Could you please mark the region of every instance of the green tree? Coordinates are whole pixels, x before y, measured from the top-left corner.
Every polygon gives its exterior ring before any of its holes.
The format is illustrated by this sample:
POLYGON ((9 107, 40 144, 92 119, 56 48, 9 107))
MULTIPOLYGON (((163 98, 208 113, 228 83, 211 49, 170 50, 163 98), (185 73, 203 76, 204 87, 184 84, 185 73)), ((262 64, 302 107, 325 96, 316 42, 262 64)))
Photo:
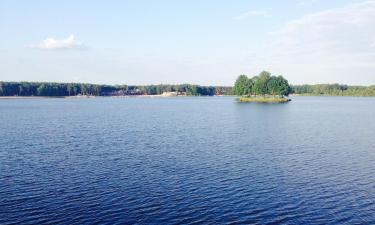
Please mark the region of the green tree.
POLYGON ((3 96, 4 95, 3 86, 3 82, 0 82, 0 96, 3 96))
POLYGON ((73 84, 68 84, 67 87, 67 91, 69 96, 74 95, 74 88, 73 84))
POLYGON ((271 77, 270 78, 267 83, 267 89, 269 94, 274 96, 277 95, 278 95, 279 91, 279 86, 280 84, 279 79, 273 76, 271 77))
POLYGON ((291 89, 289 85, 288 81, 281 76, 277 76, 279 77, 276 77, 277 83, 278 85, 276 90, 277 90, 276 94, 280 96, 288 96, 291 90, 291 89))
POLYGON ((240 75, 237 79, 234 86, 234 94, 237 95, 245 95, 246 93, 246 87, 248 84, 248 77, 245 75, 240 75))
POLYGON ((262 71, 259 75, 255 80, 254 85, 254 93, 257 95, 264 95, 268 94, 267 84, 271 76, 271 74, 270 73, 266 71, 262 71))
POLYGON ((253 94, 253 90, 254 82, 252 79, 248 79, 245 85, 245 87, 244 94, 250 96, 253 94))

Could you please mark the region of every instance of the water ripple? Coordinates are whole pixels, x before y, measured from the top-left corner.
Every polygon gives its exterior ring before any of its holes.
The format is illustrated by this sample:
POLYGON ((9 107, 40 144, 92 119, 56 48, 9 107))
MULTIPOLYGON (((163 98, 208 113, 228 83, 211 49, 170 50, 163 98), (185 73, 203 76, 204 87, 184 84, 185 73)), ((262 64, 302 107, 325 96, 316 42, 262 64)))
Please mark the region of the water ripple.
POLYGON ((231 98, 124 99, 48 100, 18 100, 6 106, 0 101, 0 200, 0 224, 375 224, 375 196, 375 140, 374 99, 345 99, 345 113, 341 113, 343 103, 333 98, 302 98, 295 98, 291 104, 279 105, 235 104, 231 98))

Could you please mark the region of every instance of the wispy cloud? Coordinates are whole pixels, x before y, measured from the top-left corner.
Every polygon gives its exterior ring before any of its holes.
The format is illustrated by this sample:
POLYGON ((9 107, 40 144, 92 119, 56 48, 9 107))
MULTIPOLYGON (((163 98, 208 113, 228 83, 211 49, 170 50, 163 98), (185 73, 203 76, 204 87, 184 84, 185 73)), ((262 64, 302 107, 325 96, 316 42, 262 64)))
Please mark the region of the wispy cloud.
POLYGON ((246 12, 245 12, 239 15, 234 17, 235 20, 242 20, 246 19, 250 17, 268 17, 272 15, 268 12, 264 10, 251 10, 246 12))
MULTIPOLYGON (((375 43, 375 1, 366 1, 361 3, 354 3, 338 8, 326 10, 311 14, 306 15, 298 19, 289 22, 278 32, 274 33, 276 40, 272 47, 272 54, 271 58, 290 71, 294 68, 298 71, 303 70, 304 75, 311 76, 322 76, 321 80, 330 77, 334 80, 340 80, 340 77, 351 77, 350 74, 358 74, 357 79, 361 76, 369 76, 375 70, 375 53, 374 49, 375 43), (361 74, 357 73, 361 70, 361 74)), ((354 80, 348 81, 354 83, 354 80)))
POLYGON ((316 3, 320 0, 300 0, 298 3, 298 5, 304 6, 305 5, 311 5, 316 3))
POLYGON ((341 8, 323 11, 318 13, 306 15, 299 19, 289 22, 279 34, 282 37, 279 41, 278 45, 288 51, 301 52, 308 54, 319 52, 332 56, 332 55, 345 54, 349 55, 360 54, 370 54, 375 55, 372 49, 368 49, 373 44, 375 37, 375 1, 368 1, 361 3, 354 3, 341 8))
POLYGON ((372 42, 371 47, 374 47, 375 49, 375 38, 374 36, 372 42))
POLYGON ((76 39, 74 35, 70 35, 70 36, 64 39, 56 39, 52 37, 48 38, 47 38, 40 43, 35 45, 31 45, 30 47, 34 48, 51 50, 56 49, 70 49, 79 48, 83 47, 83 44, 81 42, 76 39))

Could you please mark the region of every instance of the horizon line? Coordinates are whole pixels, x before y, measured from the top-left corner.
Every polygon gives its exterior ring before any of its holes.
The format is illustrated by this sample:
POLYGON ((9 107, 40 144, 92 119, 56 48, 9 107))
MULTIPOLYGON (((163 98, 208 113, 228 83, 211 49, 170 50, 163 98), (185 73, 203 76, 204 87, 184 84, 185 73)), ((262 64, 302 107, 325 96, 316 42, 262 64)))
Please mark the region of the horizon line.
MULTIPOLYGON (((45 83, 66 84, 86 84, 97 85, 118 86, 124 85, 131 86, 148 86, 169 85, 193 85, 205 87, 233 87, 234 83, 231 85, 205 85, 193 83, 184 82, 180 83, 165 83, 137 84, 128 84, 124 83, 120 84, 97 83, 91 82, 78 82, 72 81, 74 82, 60 81, 12 81, 8 81, 0 80, 0 83, 45 83)), ((314 85, 333 85, 337 84, 339 85, 356 86, 360 86, 365 87, 374 86, 375 84, 370 84, 366 85, 360 84, 349 84, 334 82, 336 83, 307 83, 297 84, 289 83, 289 85, 293 86, 314 85)))

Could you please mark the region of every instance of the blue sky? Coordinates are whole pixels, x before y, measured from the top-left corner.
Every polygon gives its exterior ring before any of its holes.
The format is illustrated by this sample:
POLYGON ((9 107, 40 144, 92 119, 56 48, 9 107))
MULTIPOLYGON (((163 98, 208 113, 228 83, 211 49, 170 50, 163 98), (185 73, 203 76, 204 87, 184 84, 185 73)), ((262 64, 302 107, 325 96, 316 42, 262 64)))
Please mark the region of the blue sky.
POLYGON ((92 1, 36 1, 0 0, 0 80, 13 81, 36 81, 81 82, 116 84, 193 83, 204 85, 231 85, 239 74, 255 75, 262 70, 267 70, 276 75, 283 74, 292 84, 313 83, 341 83, 366 85, 375 83, 375 1, 332 0, 246 1, 192 0, 174 1, 170 0, 92 1))

